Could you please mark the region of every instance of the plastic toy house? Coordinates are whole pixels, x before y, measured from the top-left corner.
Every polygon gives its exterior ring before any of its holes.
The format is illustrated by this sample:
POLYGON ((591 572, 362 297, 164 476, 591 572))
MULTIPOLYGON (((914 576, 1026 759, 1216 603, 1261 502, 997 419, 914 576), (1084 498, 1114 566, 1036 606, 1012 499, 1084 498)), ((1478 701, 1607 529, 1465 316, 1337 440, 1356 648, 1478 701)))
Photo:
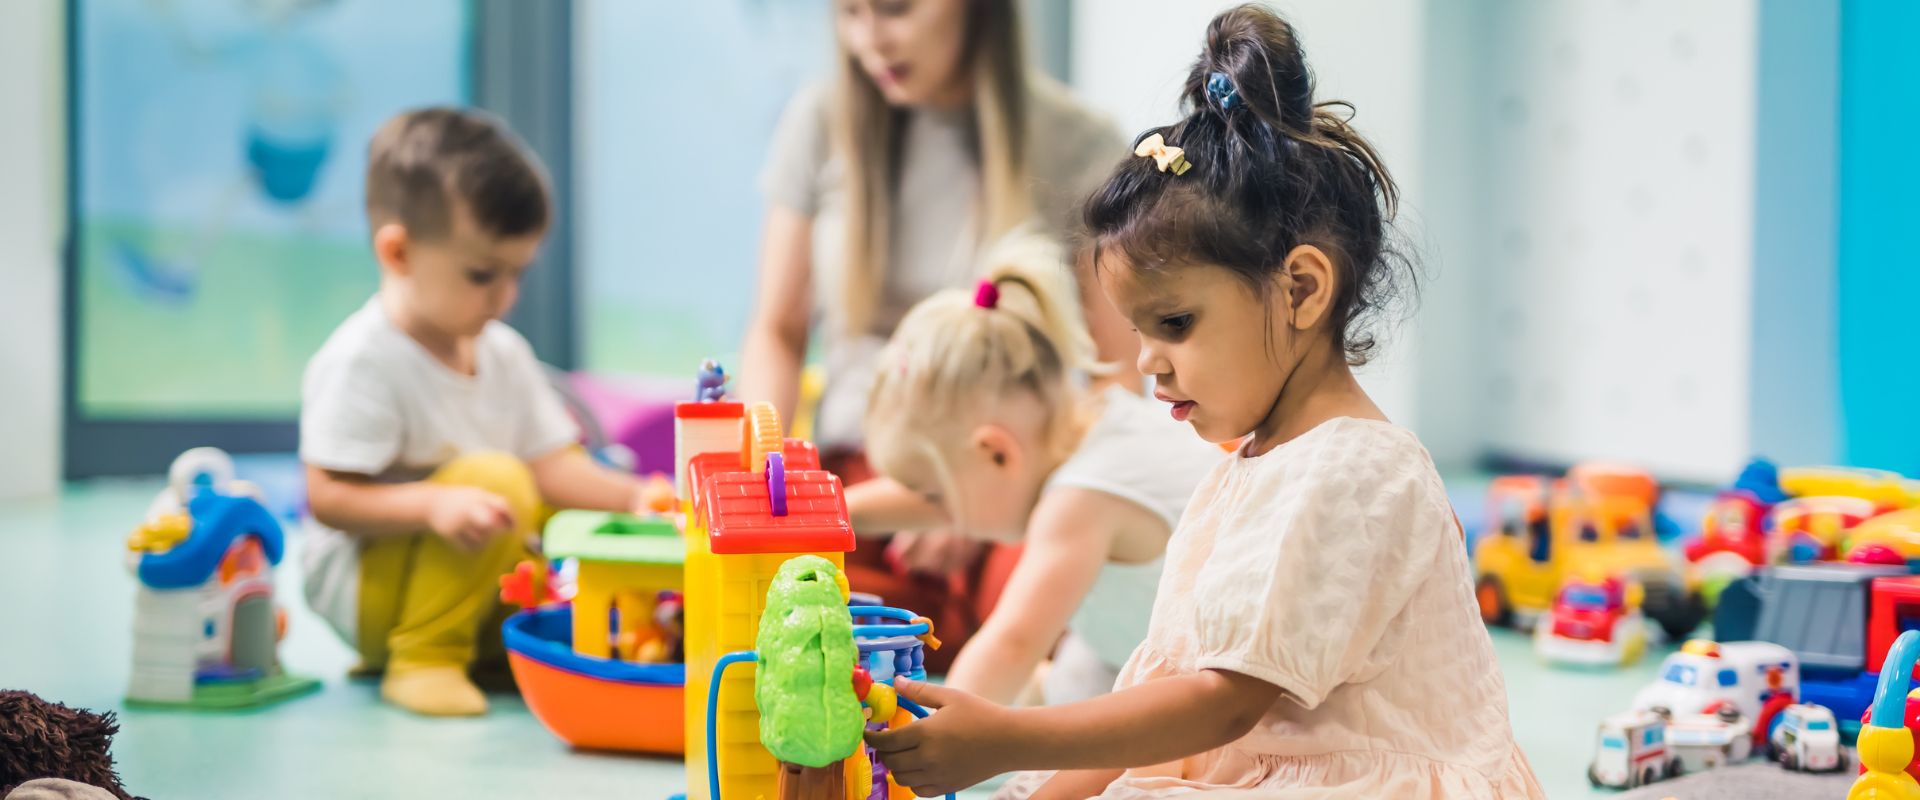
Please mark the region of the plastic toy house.
POLYGON ((209 709, 249 707, 289 698, 318 688, 318 681, 285 673, 277 659, 277 647, 285 626, 284 613, 274 604, 274 569, 284 553, 283 530, 249 485, 232 479, 232 463, 225 453, 210 447, 187 451, 174 462, 170 487, 156 500, 149 518, 128 540, 128 566, 138 580, 132 670, 127 699, 130 704, 175 705, 209 709))
MULTIPOLYGON (((768 589, 781 565, 798 555, 817 555, 842 568, 845 554, 855 547, 839 478, 820 469, 817 451, 808 443, 781 437, 778 418, 769 404, 743 409, 732 403, 683 404, 676 414, 680 453, 697 453, 683 463, 682 497, 692 503, 686 519, 686 665, 687 773, 690 800, 710 800, 705 732, 709 683, 717 660, 726 653, 753 649, 768 589), (732 443, 722 446, 730 429, 732 443)), ((722 794, 733 798, 776 797, 778 764, 760 743, 753 668, 745 665, 728 673, 718 692, 714 721, 722 794)))
POLYGON ((657 604, 663 593, 681 589, 685 549, 676 525, 667 517, 564 510, 554 516, 544 530, 544 552, 549 558, 577 558, 578 568, 572 611, 572 647, 579 655, 628 661, 662 661, 641 656, 662 635, 653 623, 657 604))

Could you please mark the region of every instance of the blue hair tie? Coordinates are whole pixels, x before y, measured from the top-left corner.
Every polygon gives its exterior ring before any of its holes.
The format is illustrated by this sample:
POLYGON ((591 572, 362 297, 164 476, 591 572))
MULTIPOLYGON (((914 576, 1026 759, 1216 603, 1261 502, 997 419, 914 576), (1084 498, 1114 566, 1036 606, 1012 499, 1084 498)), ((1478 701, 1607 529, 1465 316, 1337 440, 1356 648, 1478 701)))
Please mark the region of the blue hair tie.
POLYGON ((1211 72, 1206 85, 1206 92, 1208 99, 1223 111, 1228 111, 1240 104, 1241 99, 1227 74, 1220 72, 1211 72))

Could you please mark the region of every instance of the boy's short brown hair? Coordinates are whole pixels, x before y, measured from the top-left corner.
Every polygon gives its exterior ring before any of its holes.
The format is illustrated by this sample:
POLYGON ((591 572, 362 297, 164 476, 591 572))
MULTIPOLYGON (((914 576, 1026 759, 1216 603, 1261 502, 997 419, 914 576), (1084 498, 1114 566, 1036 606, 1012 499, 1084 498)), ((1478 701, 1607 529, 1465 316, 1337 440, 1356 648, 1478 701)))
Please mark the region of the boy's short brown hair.
POLYGON ((403 112, 383 124, 370 141, 366 182, 366 206, 370 229, 397 222, 415 238, 436 239, 451 232, 456 197, 480 230, 498 238, 516 237, 545 230, 550 214, 550 198, 544 171, 534 155, 496 118, 483 112, 435 106, 403 112))

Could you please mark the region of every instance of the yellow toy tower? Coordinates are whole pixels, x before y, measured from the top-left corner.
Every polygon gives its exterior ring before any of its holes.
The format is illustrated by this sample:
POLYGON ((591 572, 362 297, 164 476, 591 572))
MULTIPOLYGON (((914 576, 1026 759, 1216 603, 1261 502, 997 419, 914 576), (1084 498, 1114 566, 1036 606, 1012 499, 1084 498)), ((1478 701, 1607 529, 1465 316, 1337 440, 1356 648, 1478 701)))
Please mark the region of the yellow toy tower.
MULTIPOLYGON (((685 542, 686 755, 688 800, 709 800, 708 753, 705 741, 709 684, 716 661, 725 653, 754 649, 767 590, 780 566, 797 555, 817 555, 840 567, 855 543, 839 479, 820 468, 817 450, 807 442, 783 438, 775 409, 764 403, 745 408, 731 402, 682 403, 676 410, 676 458, 682 460, 680 498, 686 505, 685 542), (723 435, 729 424, 736 432, 731 438, 723 435)), ((742 665, 728 672, 719 691, 715 723, 722 795, 731 800, 776 797, 778 764, 761 744, 752 665, 742 665)))

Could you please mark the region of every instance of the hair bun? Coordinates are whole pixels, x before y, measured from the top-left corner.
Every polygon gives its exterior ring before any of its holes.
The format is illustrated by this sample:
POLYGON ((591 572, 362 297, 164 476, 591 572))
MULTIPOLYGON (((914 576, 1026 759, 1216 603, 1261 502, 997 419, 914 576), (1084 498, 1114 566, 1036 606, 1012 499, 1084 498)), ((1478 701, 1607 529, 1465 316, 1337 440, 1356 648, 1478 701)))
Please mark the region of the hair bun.
POLYGON ((1291 24, 1260 6, 1249 4, 1233 8, 1215 17, 1209 26, 1204 51, 1191 72, 1186 87, 1187 100, 1194 109, 1209 108, 1225 112, 1244 104, 1265 122, 1283 130, 1307 131, 1313 118, 1313 79, 1291 24))

